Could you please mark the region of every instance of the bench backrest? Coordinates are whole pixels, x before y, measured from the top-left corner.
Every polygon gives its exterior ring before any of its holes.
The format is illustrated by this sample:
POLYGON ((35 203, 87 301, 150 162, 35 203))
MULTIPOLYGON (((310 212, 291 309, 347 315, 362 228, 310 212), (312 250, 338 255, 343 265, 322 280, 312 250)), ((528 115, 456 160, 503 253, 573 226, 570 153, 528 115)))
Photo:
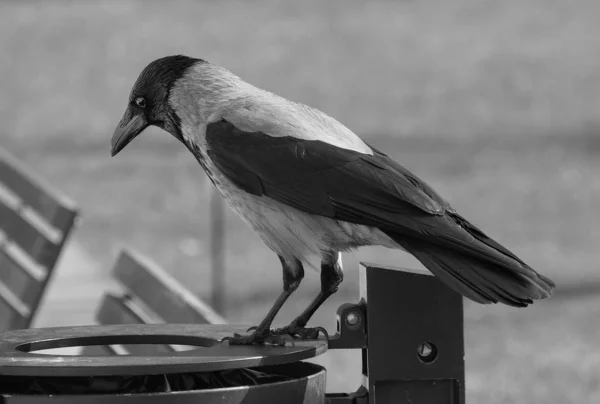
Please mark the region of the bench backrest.
POLYGON ((0 147, 0 331, 29 327, 54 269, 60 253, 74 224, 77 212, 74 202, 49 186, 44 180, 0 147))
MULTIPOLYGON (((163 323, 220 324, 227 322, 209 306, 203 302, 168 273, 151 260, 130 249, 123 249, 120 254, 113 269, 113 275, 123 289, 123 293, 106 293, 97 311, 96 318, 100 324, 140 324, 163 323)), ((84 351, 87 354, 144 354, 160 352, 173 352, 186 348, 170 345, 126 345, 128 346, 86 347, 84 351)))

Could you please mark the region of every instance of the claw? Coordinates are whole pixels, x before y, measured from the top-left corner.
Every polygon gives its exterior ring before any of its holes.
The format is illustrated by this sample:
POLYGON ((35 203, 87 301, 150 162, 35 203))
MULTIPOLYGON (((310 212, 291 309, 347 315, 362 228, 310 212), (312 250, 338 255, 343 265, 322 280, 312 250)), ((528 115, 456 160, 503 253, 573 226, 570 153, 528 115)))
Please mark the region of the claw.
POLYGON ((233 333, 235 334, 231 337, 225 337, 221 339, 220 343, 229 342, 232 344, 231 341, 236 340, 241 338, 243 337, 239 334, 237 333, 233 333))
POLYGON ((285 327, 272 331, 273 334, 278 335, 288 335, 292 337, 297 337, 302 340, 308 340, 317 339, 321 332, 328 341, 329 335, 325 328, 321 327, 307 328, 297 326, 293 323, 285 327))
POLYGON ((320 333, 322 333, 327 341, 328 339, 329 341, 329 336, 327 331, 325 328, 321 327, 316 327, 312 328, 300 328, 296 331, 296 335, 297 335, 302 339, 318 339, 320 333))
POLYGON ((227 342, 231 345, 261 345, 268 344, 280 346, 284 346, 289 342, 293 347, 296 340, 313 340, 318 339, 321 332, 327 341, 329 339, 329 335, 326 329, 322 327, 307 328, 298 326, 293 323, 285 327, 274 330, 268 330, 261 332, 257 332, 258 327, 251 327, 246 331, 252 333, 248 335, 243 335, 236 333, 231 337, 226 337, 221 340, 221 343, 227 342))
POLYGON ((296 345, 293 337, 287 334, 281 335, 270 334, 265 338, 265 342, 275 345, 280 346, 284 346, 288 341, 292 346, 296 345))
MULTIPOLYGON (((294 338, 288 335, 277 335, 268 330, 266 332, 258 333, 256 331, 248 335, 241 335, 236 333, 231 337, 226 337, 221 340, 221 344, 227 341, 230 345, 261 345, 268 344, 280 346, 284 346, 288 341, 294 346, 294 338)), ((251 328, 256 330, 256 326, 251 328)))

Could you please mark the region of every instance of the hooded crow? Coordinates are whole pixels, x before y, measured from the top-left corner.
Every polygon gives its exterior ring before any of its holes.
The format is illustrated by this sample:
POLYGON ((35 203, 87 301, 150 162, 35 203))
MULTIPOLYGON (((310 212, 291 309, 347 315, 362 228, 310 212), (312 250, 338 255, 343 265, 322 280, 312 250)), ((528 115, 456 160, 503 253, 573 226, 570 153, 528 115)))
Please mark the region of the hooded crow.
POLYGON ((284 343, 292 337, 315 338, 322 328, 305 328, 309 319, 324 301, 336 291, 343 278, 341 253, 363 246, 376 245, 402 250, 413 255, 430 271, 449 286, 467 298, 482 304, 497 303, 520 307, 550 296, 555 287, 553 282, 533 269, 460 215, 426 183, 382 152, 367 144, 344 125, 319 110, 283 98, 255 87, 223 68, 200 59, 178 55, 165 57, 151 62, 141 73, 131 91, 127 108, 112 138, 110 153, 114 156, 151 124, 161 128, 183 143, 195 157, 227 203, 261 238, 268 247, 278 255, 283 269, 283 291, 263 321, 246 335, 236 335, 229 340, 231 344, 284 343), (271 331, 272 321, 284 303, 298 287, 304 275, 304 266, 314 255, 321 258, 321 290, 307 308, 286 327, 271 331))

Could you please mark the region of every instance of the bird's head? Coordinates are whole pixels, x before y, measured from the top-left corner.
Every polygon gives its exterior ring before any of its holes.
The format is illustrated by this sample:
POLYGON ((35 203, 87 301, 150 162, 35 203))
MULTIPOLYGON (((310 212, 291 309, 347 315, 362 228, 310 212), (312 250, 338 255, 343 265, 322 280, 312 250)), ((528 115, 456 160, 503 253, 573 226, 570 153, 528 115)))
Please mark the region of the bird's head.
POLYGON ((114 133, 111 140, 111 155, 114 156, 118 153, 149 126, 154 125, 168 132, 181 141, 180 118, 169 99, 175 83, 187 74, 188 70, 197 64, 204 63, 204 61, 180 55, 165 57, 151 62, 140 74, 130 92, 128 105, 123 116, 114 133))
POLYGON ((126 110, 111 139, 111 155, 114 156, 150 125, 161 128, 185 144, 181 125, 196 126, 207 122, 221 104, 226 105, 227 89, 235 87, 236 76, 217 66, 200 59, 178 55, 165 57, 151 62, 141 73, 132 88, 126 110))

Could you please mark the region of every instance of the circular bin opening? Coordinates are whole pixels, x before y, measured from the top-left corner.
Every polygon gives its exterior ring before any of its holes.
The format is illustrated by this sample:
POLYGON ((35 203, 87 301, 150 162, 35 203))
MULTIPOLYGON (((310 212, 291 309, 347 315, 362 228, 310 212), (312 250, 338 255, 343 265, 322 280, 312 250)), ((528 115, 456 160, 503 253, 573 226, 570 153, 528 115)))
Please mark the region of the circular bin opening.
MULTIPOLYGON (((172 350, 167 350, 163 344, 136 344, 132 347, 130 343, 129 345, 99 345, 77 346, 73 346, 58 348, 52 348, 32 351, 28 351, 31 353, 43 355, 78 356, 93 352, 94 356, 112 356, 117 355, 122 356, 134 354, 137 352, 172 352, 172 350)), ((198 349, 198 346, 188 345, 182 345, 170 344, 170 347, 176 352, 183 352, 198 349)))
POLYGON ((63 352, 75 352, 77 348, 81 347, 96 346, 121 345, 135 345, 139 346, 150 345, 172 345, 177 347, 181 347, 181 351, 210 347, 217 345, 220 342, 213 339, 200 337, 183 335, 103 335, 99 336, 83 336, 57 339, 53 340, 44 340, 26 343, 16 346, 15 349, 22 352, 51 355, 56 355, 59 348, 59 354, 63 354, 63 352), (64 348, 72 348, 69 350, 64 350, 64 348))

